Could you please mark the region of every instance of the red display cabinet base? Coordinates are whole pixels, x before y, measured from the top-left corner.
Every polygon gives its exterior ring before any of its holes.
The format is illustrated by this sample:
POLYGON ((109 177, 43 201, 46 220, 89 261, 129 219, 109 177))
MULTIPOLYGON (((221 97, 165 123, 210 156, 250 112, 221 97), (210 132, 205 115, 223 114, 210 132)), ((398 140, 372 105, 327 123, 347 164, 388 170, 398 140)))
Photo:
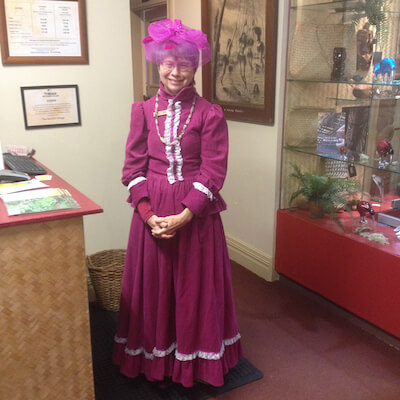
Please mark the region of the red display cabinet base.
POLYGON ((355 234, 353 231, 358 219, 352 220, 348 215, 342 218, 345 226, 345 233, 328 218, 317 220, 311 219, 305 211, 278 210, 276 240, 275 267, 278 272, 312 290, 351 312, 395 336, 400 338, 400 242, 393 232, 393 228, 376 225, 373 229, 384 233, 391 243, 384 245, 374 242, 355 234))

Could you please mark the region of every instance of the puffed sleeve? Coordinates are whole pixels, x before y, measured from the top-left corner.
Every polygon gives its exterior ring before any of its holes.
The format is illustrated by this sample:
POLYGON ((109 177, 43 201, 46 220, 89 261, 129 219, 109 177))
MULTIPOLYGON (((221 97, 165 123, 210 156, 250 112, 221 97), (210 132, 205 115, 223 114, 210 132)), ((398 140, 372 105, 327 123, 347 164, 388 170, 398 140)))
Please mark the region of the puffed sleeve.
POLYGON ((130 195, 127 200, 129 202, 135 207, 141 199, 148 197, 147 183, 146 176, 148 161, 148 150, 147 143, 148 131, 142 102, 137 102, 132 105, 131 116, 130 129, 126 144, 124 165, 122 172, 122 183, 128 188, 130 195))
POLYGON ((201 164, 199 173, 196 178, 191 189, 181 203, 196 215, 201 215, 203 210, 218 197, 226 176, 228 152, 228 129, 226 121, 221 108, 219 105, 212 105, 208 111, 201 134, 201 164))

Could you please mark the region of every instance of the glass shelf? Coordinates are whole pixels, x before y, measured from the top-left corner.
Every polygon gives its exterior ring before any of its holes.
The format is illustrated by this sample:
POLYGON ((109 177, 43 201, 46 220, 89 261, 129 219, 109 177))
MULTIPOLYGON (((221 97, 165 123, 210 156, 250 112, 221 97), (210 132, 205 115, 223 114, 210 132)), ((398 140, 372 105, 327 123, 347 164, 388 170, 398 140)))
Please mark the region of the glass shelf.
POLYGON ((357 165, 368 168, 381 171, 385 171, 393 173, 400 174, 400 163, 397 161, 393 161, 393 163, 384 168, 380 168, 378 164, 378 158, 373 158, 369 157, 369 159, 365 161, 357 161, 348 159, 346 160, 342 159, 339 154, 335 154, 317 153, 316 147, 308 148, 302 148, 291 146, 286 145, 282 147, 286 150, 310 155, 317 157, 334 160, 343 161, 344 163, 357 165))
POLYGON ((380 87, 384 86, 385 87, 392 87, 399 88, 400 90, 400 80, 393 80, 392 83, 375 82, 359 81, 360 82, 352 81, 338 81, 309 79, 289 78, 288 77, 287 81, 290 82, 308 83, 327 84, 334 84, 339 85, 337 84, 350 85, 368 85, 380 87))
POLYGON ((397 96, 374 97, 367 98, 363 99, 359 99, 355 98, 354 99, 336 98, 328 97, 327 99, 335 101, 337 105, 346 106, 346 105, 351 106, 369 106, 371 101, 392 100, 398 100, 400 99, 400 95, 395 95, 397 96))
POLYGON ((289 109, 292 111, 302 111, 300 110, 309 111, 317 111, 322 113, 325 112, 332 112, 339 107, 365 107, 371 105, 371 101, 375 102, 383 100, 400 100, 400 94, 399 96, 385 97, 377 97, 361 99, 353 98, 355 99, 350 99, 330 97, 326 97, 326 99, 330 100, 335 102, 334 106, 329 107, 311 106, 293 106, 289 109))
POLYGON ((355 4, 360 4, 360 2, 354 1, 332 0, 321 1, 316 0, 312 1, 313 0, 305 1, 298 0, 296 1, 292 1, 291 9, 303 9, 301 8, 310 9, 320 9, 322 8, 327 9, 344 8, 349 10, 353 10, 355 4), (302 2, 304 4, 298 4, 302 2))
POLYGON ((290 108, 290 111, 312 111, 324 113, 325 112, 332 112, 337 108, 333 107, 329 107, 311 106, 294 106, 290 108))
MULTIPOLYGON (((292 6, 291 4, 290 9, 295 10, 302 9, 306 10, 327 11, 338 14, 355 13, 361 12, 365 10, 365 5, 362 1, 352 0, 328 0, 324 1, 318 0, 299 0, 297 1, 292 1, 292 6)), ((399 15, 400 13, 396 11, 389 10, 384 13, 390 15, 399 15)), ((388 2, 388 6, 390 6, 390 2, 388 2)))

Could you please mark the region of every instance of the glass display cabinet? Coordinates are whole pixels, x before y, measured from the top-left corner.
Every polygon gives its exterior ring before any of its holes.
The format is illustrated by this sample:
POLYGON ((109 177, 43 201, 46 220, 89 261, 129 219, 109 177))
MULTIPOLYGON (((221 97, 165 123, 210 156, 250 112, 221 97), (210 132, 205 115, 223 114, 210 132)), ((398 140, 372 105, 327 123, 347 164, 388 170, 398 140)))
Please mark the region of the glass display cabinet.
POLYGON ((400 319, 397 314, 400 303, 400 164, 400 1, 396 0, 292 0, 290 5, 283 143, 280 207, 278 211, 275 267, 278 272, 298 282, 394 335, 400 338, 400 319))

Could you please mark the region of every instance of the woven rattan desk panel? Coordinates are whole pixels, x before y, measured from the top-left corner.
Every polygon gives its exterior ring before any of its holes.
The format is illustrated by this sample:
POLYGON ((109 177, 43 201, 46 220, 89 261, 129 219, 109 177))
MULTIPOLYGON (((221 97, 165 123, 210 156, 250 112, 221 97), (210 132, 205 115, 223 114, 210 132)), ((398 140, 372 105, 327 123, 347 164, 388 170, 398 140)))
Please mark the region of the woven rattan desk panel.
POLYGON ((88 306, 84 253, 83 218, 79 217, 0 228, 0 399, 25 400, 79 400, 94 399, 89 329, 88 306))

